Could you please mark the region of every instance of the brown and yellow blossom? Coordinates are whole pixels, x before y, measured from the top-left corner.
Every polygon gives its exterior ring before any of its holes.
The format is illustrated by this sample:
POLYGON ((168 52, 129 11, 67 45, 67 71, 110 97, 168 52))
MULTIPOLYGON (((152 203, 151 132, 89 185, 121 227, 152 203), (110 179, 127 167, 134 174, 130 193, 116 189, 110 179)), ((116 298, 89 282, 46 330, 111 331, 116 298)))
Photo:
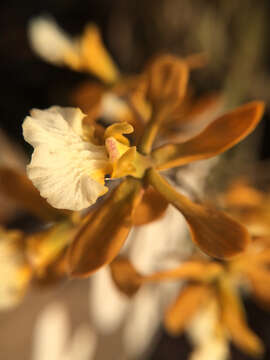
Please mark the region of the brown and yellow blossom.
POLYGON ((112 276, 119 290, 128 296, 134 296, 141 286, 150 283, 158 283, 166 281, 181 281, 185 280, 185 284, 173 303, 166 310, 164 316, 164 326, 172 336, 179 336, 184 330, 188 331, 195 346, 194 358, 208 351, 209 358, 215 349, 220 352, 220 359, 227 358, 228 344, 230 340, 245 353, 256 356, 263 354, 264 347, 260 339, 248 326, 240 291, 244 287, 256 301, 265 308, 269 310, 270 300, 269 261, 270 263, 269 239, 254 239, 248 248, 244 253, 233 260, 225 263, 195 257, 183 263, 177 268, 158 272, 151 275, 141 275, 125 257, 118 257, 111 265, 112 276))

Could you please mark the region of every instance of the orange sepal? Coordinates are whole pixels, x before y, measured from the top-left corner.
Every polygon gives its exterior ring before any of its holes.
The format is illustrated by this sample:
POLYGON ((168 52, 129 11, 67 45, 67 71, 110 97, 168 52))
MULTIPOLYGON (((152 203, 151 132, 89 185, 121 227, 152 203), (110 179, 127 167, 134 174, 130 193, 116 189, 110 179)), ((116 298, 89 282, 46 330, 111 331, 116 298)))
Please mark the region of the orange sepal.
POLYGON ((89 215, 89 220, 84 222, 75 239, 71 245, 68 252, 70 274, 75 277, 84 277, 90 275, 101 267, 111 262, 117 256, 127 237, 132 226, 132 216, 134 209, 139 201, 142 194, 142 187, 141 182, 133 178, 127 178, 116 188, 99 208, 89 215))
POLYGON ((170 144, 162 146, 153 151, 152 156, 153 157, 158 170, 162 170, 178 166, 181 166, 194 161, 210 158, 219 154, 234 146, 252 132, 262 117, 264 109, 264 103, 258 101, 246 104, 220 117, 214 121, 201 133, 192 139, 180 144, 170 144))
POLYGON ((219 258, 230 258, 244 251, 247 246, 250 242, 250 237, 245 227, 223 212, 211 207, 196 204, 183 195, 179 193, 161 176, 153 169, 149 169, 147 173, 149 183, 158 191, 173 205, 180 211, 185 218, 189 226, 192 238, 195 244, 199 246, 204 252, 211 256, 219 258))

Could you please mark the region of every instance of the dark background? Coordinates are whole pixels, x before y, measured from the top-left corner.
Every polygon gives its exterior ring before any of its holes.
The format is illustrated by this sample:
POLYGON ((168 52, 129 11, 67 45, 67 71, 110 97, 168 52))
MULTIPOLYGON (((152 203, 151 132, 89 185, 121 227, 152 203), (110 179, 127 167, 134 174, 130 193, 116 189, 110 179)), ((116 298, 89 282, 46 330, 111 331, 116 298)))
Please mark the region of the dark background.
MULTIPOLYGON (((80 34, 86 22, 93 21, 100 26, 106 44, 123 72, 138 72, 150 56, 162 51, 169 51, 181 55, 207 50, 210 54, 210 63, 202 75, 196 71, 193 78, 197 92, 225 89, 230 92, 234 87, 239 91, 234 99, 238 104, 253 99, 261 99, 269 103, 270 93, 270 31, 268 23, 269 12, 269 1, 238 1, 236 5, 229 1, 153 0, 144 1, 104 0, 91 0, 87 1, 69 0, 40 1, 2 0, 0 4, 0 74, 1 86, 0 109, 0 125, 10 137, 23 145, 28 152, 29 148, 24 144, 21 133, 21 122, 32 107, 45 108, 54 104, 63 105, 72 105, 69 92, 90 76, 73 72, 68 69, 55 67, 39 59, 30 48, 27 37, 27 24, 31 17, 45 13, 53 15, 61 27, 71 34, 80 34)), ((154 351, 152 360, 185 359, 189 346, 184 337, 177 339, 170 338, 164 333, 154 351)), ((247 302, 247 311, 250 324, 266 344, 270 344, 270 315, 258 309, 252 302, 247 302)), ((267 106, 263 122, 263 131, 259 144, 259 160, 267 160, 270 156, 270 139, 269 110, 267 106)), ((249 359, 244 355, 233 349, 233 359, 249 359)), ((269 348, 264 359, 270 359, 269 348)))

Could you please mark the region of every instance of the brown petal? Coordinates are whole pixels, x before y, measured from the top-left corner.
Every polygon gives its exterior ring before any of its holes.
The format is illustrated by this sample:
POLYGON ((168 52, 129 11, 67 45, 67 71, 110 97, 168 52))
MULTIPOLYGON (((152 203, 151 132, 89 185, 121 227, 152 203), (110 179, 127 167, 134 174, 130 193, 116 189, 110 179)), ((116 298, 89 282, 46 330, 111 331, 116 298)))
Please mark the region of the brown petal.
POLYGON ((199 284, 192 285, 188 285, 185 289, 181 291, 175 302, 168 308, 165 314, 164 324, 167 331, 172 335, 176 336, 181 333, 192 318, 196 311, 202 304, 206 299, 209 294, 209 290, 207 286, 199 284))
POLYGON ((2 167, 0 170, 0 192, 4 194, 9 200, 14 201, 18 207, 28 211, 34 215, 46 221, 52 221, 58 219, 62 216, 71 213, 68 211, 61 211, 54 208, 49 205, 46 200, 41 197, 38 191, 33 185, 31 181, 27 177, 27 176, 15 170, 10 168, 2 167))
POLYGON ((163 216, 168 206, 168 202, 152 187, 148 187, 144 193, 140 203, 137 207, 134 213, 133 218, 133 224, 136 226, 144 225, 156 220, 163 216))
POLYGON ((134 295, 139 289, 142 284, 143 280, 143 276, 139 274, 131 263, 127 258, 119 256, 110 264, 110 268, 112 277, 116 285, 121 292, 130 297, 134 295))
POLYGON ((194 138, 184 143, 178 144, 169 144, 156 149, 152 154, 153 157, 159 170, 163 170, 169 168, 179 166, 195 161, 212 157, 221 153, 232 147, 246 137, 249 133, 253 131, 261 118, 264 110, 264 103, 258 101, 249 103, 240 107, 235 110, 220 117, 209 125, 204 131, 194 138))
POLYGON ((221 258, 229 258, 242 252, 250 242, 250 238, 246 229, 239 223, 224 213, 214 208, 193 203, 193 202, 183 195, 179 193, 161 176, 153 169, 149 169, 147 174, 149 183, 163 196, 182 213, 188 223, 193 241, 206 253, 211 256, 221 258))
POLYGON ((233 342, 241 349, 245 352, 252 355, 263 355, 264 347, 261 341, 257 336, 252 330, 248 328, 246 321, 244 309, 240 300, 237 294, 228 281, 224 280, 220 285, 219 290, 219 299, 221 306, 221 319, 223 323, 227 328, 229 332, 233 342))
POLYGON ((69 260, 70 272, 72 276, 87 276, 94 272, 104 265, 108 264, 117 256, 127 237, 132 225, 132 214, 134 209, 139 201, 142 194, 142 187, 141 182, 133 178, 127 178, 112 192, 101 206, 91 214, 78 233, 68 252, 69 260))

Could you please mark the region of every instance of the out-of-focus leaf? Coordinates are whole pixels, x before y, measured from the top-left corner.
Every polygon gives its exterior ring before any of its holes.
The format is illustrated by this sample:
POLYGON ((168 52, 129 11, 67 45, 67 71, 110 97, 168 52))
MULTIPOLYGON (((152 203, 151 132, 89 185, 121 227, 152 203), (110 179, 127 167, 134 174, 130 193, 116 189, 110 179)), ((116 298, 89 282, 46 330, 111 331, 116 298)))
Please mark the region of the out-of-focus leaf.
POLYGON ((89 221, 86 221, 78 233, 68 252, 70 272, 72 276, 87 276, 94 272, 104 265, 108 264, 116 257, 124 243, 132 226, 132 217, 134 209, 140 200, 142 193, 142 186, 141 182, 133 178, 127 178, 110 194, 103 204, 89 216, 89 221))
POLYGON ((0 170, 0 191, 9 199, 13 201, 20 207, 28 211, 34 215, 46 221, 51 221, 56 220, 70 213, 69 211, 64 211, 58 210, 50 206, 45 199, 42 198, 37 190, 29 179, 23 174, 13 169, 5 167, 1 167, 0 170))
POLYGON ((143 277, 136 270, 129 260, 120 256, 114 260, 110 265, 111 274, 114 281, 119 290, 126 295, 130 297, 134 295, 139 289, 143 282, 143 277))
POLYGON ((158 219, 164 215, 166 210, 168 206, 168 202, 152 187, 148 187, 144 193, 140 203, 136 208, 133 217, 133 223, 135 226, 139 226, 147 224, 158 219))
POLYGON ((264 103, 258 101, 249 103, 240 107, 235 110, 220 117, 209 125, 204 131, 194 138, 186 142, 179 144, 171 144, 165 145, 153 151, 152 155, 159 170, 163 170, 173 167, 184 165, 191 162, 212 157, 225 151, 235 145, 252 132, 260 120, 264 110, 264 103))
POLYGON ((205 285, 199 284, 187 285, 184 290, 182 290, 176 300, 167 310, 165 314, 165 327, 171 335, 177 336, 181 333, 192 318, 195 313, 206 299, 209 294, 209 288, 205 285))
POLYGON ((211 256, 219 258, 230 258, 240 253, 246 248, 250 241, 250 237, 245 227, 224 213, 214 208, 193 203, 186 197, 178 192, 161 176, 153 169, 149 169, 147 174, 149 183, 164 197, 182 213, 188 223, 193 241, 206 253, 211 256))
POLYGON ((221 306, 221 320, 229 332, 233 342, 242 350, 248 354, 257 356, 262 355, 264 351, 264 347, 261 341, 257 336, 248 326, 246 321, 244 309, 237 294, 234 289, 230 285, 229 281, 226 279, 220 283, 219 290, 219 299, 221 306))

